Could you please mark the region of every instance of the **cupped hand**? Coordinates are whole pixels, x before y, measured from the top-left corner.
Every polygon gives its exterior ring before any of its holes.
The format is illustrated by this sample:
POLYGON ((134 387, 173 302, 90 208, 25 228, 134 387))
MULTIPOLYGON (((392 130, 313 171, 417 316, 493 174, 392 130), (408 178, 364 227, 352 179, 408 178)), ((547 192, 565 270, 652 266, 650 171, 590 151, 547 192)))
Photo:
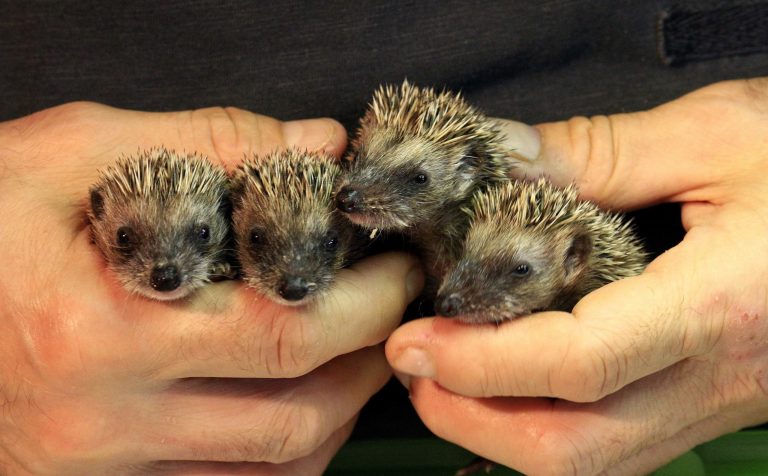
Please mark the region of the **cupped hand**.
POLYGON ((340 154, 346 144, 345 130, 333 120, 319 119, 284 123, 241 110, 215 108, 179 113, 142 113, 77 102, 0 124, 0 259, 4 267, 0 287, 0 474, 320 474, 351 430, 357 411, 391 374, 379 344, 398 323, 407 302, 420 292, 421 272, 413 259, 397 253, 374 257, 342 272, 333 291, 310 308, 281 308, 236 282, 214 283, 182 302, 159 302, 126 293, 90 241, 82 209, 97 171, 122 155, 157 146, 202 153, 232 169, 245 155, 293 145, 340 154))
POLYGON ((647 112, 587 118, 538 125, 535 133, 517 124, 508 124, 510 144, 534 159, 520 171, 529 176, 545 174, 558 184, 577 183, 583 197, 611 209, 633 209, 663 202, 681 202, 685 239, 655 259, 642 275, 610 284, 586 296, 570 313, 548 312, 494 326, 466 326, 441 317, 413 321, 399 328, 386 344, 387 359, 410 387, 414 407, 427 425, 439 435, 488 458, 530 474, 637 474, 652 470, 698 444, 743 427, 768 421, 768 106, 768 78, 717 83, 647 112))

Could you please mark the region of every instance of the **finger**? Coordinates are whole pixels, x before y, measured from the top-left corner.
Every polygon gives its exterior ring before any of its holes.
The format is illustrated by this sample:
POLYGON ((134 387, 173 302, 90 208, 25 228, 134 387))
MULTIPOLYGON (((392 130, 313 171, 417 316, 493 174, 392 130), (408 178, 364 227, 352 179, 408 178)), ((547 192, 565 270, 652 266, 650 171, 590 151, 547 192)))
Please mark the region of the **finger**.
MULTIPOLYGON (((93 252, 86 233, 80 233, 71 244, 73 252, 57 255, 47 263, 47 268, 32 269, 38 282, 50 282, 49 273, 79 277, 57 283, 57 294, 46 293, 44 287, 36 290, 35 298, 43 309, 57 309, 57 313, 28 320, 28 329, 24 330, 31 350, 40 361, 41 371, 49 383, 67 388, 74 380, 84 386, 104 383, 128 386, 164 386, 168 380, 187 377, 261 377, 278 378, 302 375, 335 357, 383 341, 398 324, 408 303, 418 295, 423 284, 423 273, 417 259, 403 253, 388 253, 369 257, 340 272, 330 292, 312 305, 301 307, 283 307, 268 300, 237 281, 209 284, 187 299, 170 302, 154 301, 128 293, 105 267, 99 254, 93 252)), ((24 297, 30 293, 25 279, 9 282, 9 291, 24 297)), ((44 247, 47 241, 33 240, 26 247, 44 247)), ((70 238, 58 237, 65 244, 70 238)))
POLYGON ((65 190, 77 200, 96 178, 97 170, 111 164, 122 155, 132 155, 138 151, 160 146, 179 151, 196 152, 230 168, 236 166, 246 155, 267 153, 277 149, 293 146, 340 156, 346 146, 346 132, 337 121, 325 118, 285 122, 236 108, 209 108, 197 110, 166 113, 151 113, 118 109, 94 103, 71 103, 43 111, 21 119, 0 124, 0 135, 9 150, 16 153, 6 156, 8 160, 22 161, 33 170, 40 169, 40 185, 48 185, 55 192, 65 190), (31 151, 20 146, 34 134, 42 145, 31 151))
MULTIPOLYGON (((523 162, 521 169, 529 176, 547 175, 555 183, 562 185, 576 182, 583 197, 597 202, 606 207, 624 209, 641 207, 663 201, 685 201, 708 200, 717 191, 707 188, 721 177, 750 169, 744 166, 744 160, 760 160, 763 155, 758 145, 764 132, 753 125, 763 120, 760 105, 768 102, 765 94, 755 95, 753 84, 746 81, 731 81, 708 86, 668 103, 647 111, 606 116, 578 117, 565 121, 537 125, 540 143, 536 144, 536 136, 530 133, 519 133, 518 123, 502 124, 512 149, 519 148, 529 154, 539 151, 537 156, 522 154, 531 162, 523 162)), ((768 89, 761 83, 761 90, 768 89)))
POLYGON ((350 435, 354 426, 355 420, 352 420, 332 434, 319 448, 309 455, 283 464, 261 463, 232 463, 210 462, 160 462, 148 465, 141 470, 138 474, 151 474, 161 476, 251 475, 266 476, 321 475, 339 449, 350 435))
POLYGON ((722 409, 712 385, 703 383, 699 366, 709 367, 711 363, 687 361, 632 385, 598 402, 583 404, 544 398, 498 398, 481 399, 460 396, 446 390, 428 379, 413 379, 411 387, 411 400, 417 412, 426 425, 439 436, 462 446, 479 455, 529 474, 595 474, 617 464, 682 432, 693 423, 704 421, 722 409))
POLYGON ((590 294, 577 305, 572 314, 550 312, 522 318, 496 326, 471 326, 440 318, 412 321, 397 329, 387 341, 387 357, 394 369, 402 373, 434 379, 442 386, 457 393, 470 396, 551 396, 577 401, 594 401, 621 388, 627 384, 691 356, 709 352, 717 341, 722 325, 718 323, 727 300, 709 294, 707 289, 717 289, 717 283, 691 283, 687 278, 691 272, 679 273, 683 262, 699 262, 703 269, 692 273, 698 277, 708 266, 696 252, 680 246, 663 255, 642 275, 613 283, 590 294))
MULTIPOLYGON (((167 304, 144 299, 127 297, 122 289, 112 290, 124 297, 107 300, 118 303, 119 308, 97 312, 112 317, 112 334, 120 335, 120 342, 113 343, 130 357, 122 364, 110 361, 110 365, 142 370, 141 375, 155 382, 187 377, 293 377, 305 374, 336 356, 378 343, 384 340, 398 324, 408 303, 418 295, 423 284, 423 275, 419 263, 414 257, 401 253, 389 253, 370 257, 340 272, 330 292, 308 307, 284 307, 274 303, 236 282, 219 283, 204 288, 187 302, 167 304)), ((94 360, 107 360, 116 353, 114 348, 103 350, 103 355, 91 355, 94 360)))
POLYGON ((153 460, 248 461, 283 463, 310 455, 335 432, 349 423, 370 397, 383 386, 391 375, 380 347, 372 347, 337 358, 307 375, 294 379, 193 379, 176 384, 158 395, 151 412, 153 421, 142 422, 143 431, 134 431, 136 444, 143 448, 144 455, 153 460), (147 441, 159 442, 151 446, 146 445, 147 441))
POLYGON ((516 178, 525 179, 531 179, 546 175, 546 170, 542 168, 542 161, 538 160, 541 150, 541 134, 536 128, 521 122, 491 117, 492 121, 496 122, 502 134, 502 145, 508 156, 515 164, 512 173, 516 178))

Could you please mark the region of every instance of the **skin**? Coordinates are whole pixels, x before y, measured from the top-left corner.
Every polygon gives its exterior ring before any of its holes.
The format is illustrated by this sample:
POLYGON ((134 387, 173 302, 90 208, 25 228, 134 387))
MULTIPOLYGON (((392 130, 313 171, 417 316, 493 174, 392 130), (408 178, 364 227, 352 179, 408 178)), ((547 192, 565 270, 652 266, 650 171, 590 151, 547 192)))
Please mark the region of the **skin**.
POLYGON ((740 428, 768 421, 768 299, 765 284, 768 273, 768 84, 768 78, 713 84, 649 111, 588 118, 539 125, 540 146, 527 141, 525 150, 536 151, 529 176, 545 172, 558 184, 577 183, 584 197, 609 208, 632 209, 666 201, 682 203, 683 241, 654 260, 642 275, 612 283, 584 297, 571 313, 548 312, 494 326, 469 326, 438 317, 409 322, 397 330, 386 345, 387 357, 411 390, 411 399, 419 415, 435 433, 478 454, 529 474, 642 474, 658 467, 696 445, 740 428))
POLYGON ((346 134, 337 122, 323 119, 284 123, 237 109, 213 109, 157 114, 124 111, 90 103, 75 103, 0 124, 0 216, 0 255, 6 272, 0 280, 0 471, 9 475, 114 474, 254 474, 259 475, 320 474, 350 432, 360 406, 389 379, 390 372, 379 344, 396 326, 407 303, 418 294, 423 277, 414 259, 397 253, 373 257, 341 272, 330 296, 312 309, 279 307, 238 282, 214 283, 187 299, 169 304, 126 293, 89 239, 81 210, 98 170, 122 154, 157 145, 198 151, 232 169, 243 156, 292 145, 342 154, 346 134), (370 318, 361 319, 359 309, 372 309, 370 318))

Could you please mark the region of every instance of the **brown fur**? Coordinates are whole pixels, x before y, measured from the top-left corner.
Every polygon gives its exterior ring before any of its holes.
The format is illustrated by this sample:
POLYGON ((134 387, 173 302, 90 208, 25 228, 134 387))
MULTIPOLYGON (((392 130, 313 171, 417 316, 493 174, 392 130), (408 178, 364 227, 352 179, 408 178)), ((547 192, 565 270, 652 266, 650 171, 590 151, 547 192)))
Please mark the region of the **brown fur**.
POLYGON ((438 312, 457 316, 460 320, 473 323, 496 322, 543 310, 569 310, 587 293, 607 283, 641 273, 646 265, 647 257, 629 223, 619 215, 604 211, 592 203, 579 200, 577 189, 572 186, 560 190, 543 179, 534 182, 511 181, 477 194, 467 212, 471 219, 461 258, 446 275, 439 290, 435 305, 438 312))

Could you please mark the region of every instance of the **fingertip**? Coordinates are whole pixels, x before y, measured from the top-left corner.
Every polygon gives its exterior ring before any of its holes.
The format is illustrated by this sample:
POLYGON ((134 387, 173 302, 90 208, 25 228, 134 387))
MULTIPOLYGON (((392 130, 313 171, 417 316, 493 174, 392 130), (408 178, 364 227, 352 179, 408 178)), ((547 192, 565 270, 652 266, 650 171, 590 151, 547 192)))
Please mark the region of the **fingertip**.
POLYGON ((385 347, 385 352, 390 365, 397 371, 404 373, 411 373, 407 369, 403 368, 400 361, 403 354, 409 349, 414 348, 423 350, 428 348, 430 343, 434 344, 436 336, 433 330, 433 325, 435 318, 423 318, 411 321, 401 325, 388 337, 385 347))
POLYGON ((416 347, 407 347, 397 354, 391 362, 392 368, 403 374, 417 377, 430 378, 436 377, 436 370, 434 360, 428 351, 422 348, 416 347))
POLYGON ((539 164, 539 159, 541 152, 541 136, 539 132, 536 128, 521 122, 498 118, 489 118, 498 125, 503 137, 503 144, 510 159, 516 162, 516 167, 512 172, 515 177, 522 179, 531 179, 541 176, 545 172, 539 164))
POLYGON ((317 152, 322 151, 338 157, 342 154, 346 147, 347 141, 346 129, 336 120, 329 118, 314 118, 299 120, 289 121, 282 123, 282 130, 285 143, 289 146, 295 146, 317 152))
POLYGON ((393 371, 393 374, 398 381, 402 384, 404 388, 410 392, 411 388, 411 376, 397 371, 393 371))
POLYGON ((575 117, 565 121, 544 123, 535 125, 541 141, 540 155, 537 164, 553 184, 560 186, 566 186, 574 183, 578 184, 583 196, 585 192, 585 185, 580 183, 585 171, 587 159, 590 153, 589 133, 592 123, 586 117, 575 117))

